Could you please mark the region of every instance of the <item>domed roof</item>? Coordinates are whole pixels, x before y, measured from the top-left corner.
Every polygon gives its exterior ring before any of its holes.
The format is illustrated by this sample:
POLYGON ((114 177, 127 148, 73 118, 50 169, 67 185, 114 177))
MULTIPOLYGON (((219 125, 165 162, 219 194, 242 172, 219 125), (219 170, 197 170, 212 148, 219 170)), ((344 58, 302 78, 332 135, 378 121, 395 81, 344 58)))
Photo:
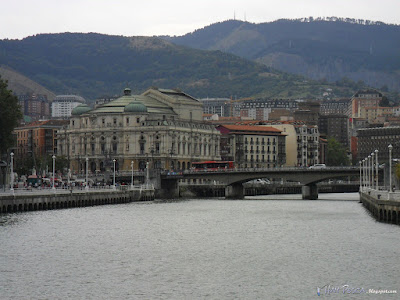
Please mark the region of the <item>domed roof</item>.
POLYGON ((131 112, 142 113, 146 113, 148 112, 147 108, 142 102, 138 101, 134 101, 125 106, 124 111, 125 112, 131 112))
POLYGON ((72 110, 71 114, 74 115, 80 115, 87 112, 91 110, 91 108, 86 104, 81 104, 77 106, 72 110))

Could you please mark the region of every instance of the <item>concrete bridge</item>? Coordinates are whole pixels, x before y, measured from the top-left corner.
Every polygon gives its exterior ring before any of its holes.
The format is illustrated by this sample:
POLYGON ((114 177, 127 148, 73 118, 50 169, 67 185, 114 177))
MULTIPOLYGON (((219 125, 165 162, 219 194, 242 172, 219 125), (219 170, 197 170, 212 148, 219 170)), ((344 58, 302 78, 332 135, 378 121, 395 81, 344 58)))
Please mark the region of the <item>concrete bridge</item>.
POLYGON ((318 199, 318 189, 316 184, 321 181, 340 177, 353 176, 359 176, 359 167, 329 167, 321 169, 296 168, 250 169, 238 169, 215 171, 186 171, 182 173, 173 173, 165 172, 160 174, 160 196, 164 198, 175 198, 179 197, 179 192, 178 181, 181 179, 205 179, 217 181, 226 185, 225 192, 226 198, 237 199, 244 199, 244 192, 243 183, 254 179, 265 178, 276 178, 291 181, 300 182, 302 185, 302 195, 303 199, 318 199))

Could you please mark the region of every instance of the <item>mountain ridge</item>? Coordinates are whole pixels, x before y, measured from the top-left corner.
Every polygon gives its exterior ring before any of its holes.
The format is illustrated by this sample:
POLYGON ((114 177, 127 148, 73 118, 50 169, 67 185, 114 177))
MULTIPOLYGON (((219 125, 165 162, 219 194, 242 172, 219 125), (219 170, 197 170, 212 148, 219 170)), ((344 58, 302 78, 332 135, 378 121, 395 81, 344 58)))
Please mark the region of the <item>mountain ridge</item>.
POLYGON ((170 88, 178 88, 198 98, 207 97, 227 97, 240 98, 252 96, 283 98, 313 98, 320 97, 325 89, 332 88, 334 96, 348 96, 364 85, 348 82, 338 86, 310 80, 301 76, 289 74, 236 55, 218 50, 201 50, 175 44, 170 41, 156 37, 130 37, 106 35, 95 33, 63 33, 61 34, 40 34, 20 40, 0 40, 0 63, 30 78, 57 94, 77 94, 92 100, 103 95, 119 95, 124 88, 130 87, 134 93, 140 93, 152 86, 170 88))
POLYGON ((365 20, 345 19, 331 17, 326 20, 322 19, 299 19, 295 20, 283 19, 272 22, 258 24, 235 20, 231 20, 215 23, 182 36, 165 38, 177 44, 204 50, 220 50, 263 63, 268 66, 282 71, 305 76, 317 80, 326 79, 332 82, 347 77, 355 81, 362 80, 369 85, 379 88, 385 85, 394 90, 400 91, 400 26, 365 20), (281 54, 289 54, 294 65, 288 64, 285 60, 286 56, 281 54))

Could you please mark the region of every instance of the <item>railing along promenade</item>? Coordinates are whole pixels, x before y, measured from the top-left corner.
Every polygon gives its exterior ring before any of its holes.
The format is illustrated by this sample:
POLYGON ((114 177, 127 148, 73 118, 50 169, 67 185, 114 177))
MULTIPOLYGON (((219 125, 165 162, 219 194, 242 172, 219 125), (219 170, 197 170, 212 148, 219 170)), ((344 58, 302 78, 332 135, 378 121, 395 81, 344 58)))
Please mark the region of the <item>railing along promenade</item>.
POLYGON ((125 203, 136 201, 154 200, 154 188, 152 184, 137 185, 103 186, 96 186, 88 188, 82 187, 54 188, 15 188, 14 190, 0 191, 0 213, 8 213, 28 211, 78 207, 99 205, 125 203))

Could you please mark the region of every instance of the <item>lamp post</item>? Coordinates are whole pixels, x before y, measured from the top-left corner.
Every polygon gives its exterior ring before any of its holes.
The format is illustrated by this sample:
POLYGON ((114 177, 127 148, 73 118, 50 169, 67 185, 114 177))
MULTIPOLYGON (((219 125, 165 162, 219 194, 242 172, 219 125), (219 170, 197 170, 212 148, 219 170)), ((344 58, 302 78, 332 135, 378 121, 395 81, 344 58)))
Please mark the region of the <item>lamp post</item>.
POLYGON ((11 161, 10 164, 10 172, 11 170, 10 177, 10 190, 13 194, 14 192, 14 187, 13 189, 14 183, 14 179, 13 162, 13 158, 14 154, 12 151, 10 154, 11 161))
POLYGON ((113 190, 116 190, 115 180, 115 176, 116 168, 115 169, 116 163, 116 159, 113 159, 113 190))
POLYGON ((393 146, 391 144, 388 146, 389 152, 389 193, 393 192, 392 191, 392 152, 393 146))
POLYGON ((88 162, 89 160, 87 156, 85 160, 86 160, 86 183, 85 190, 87 191, 89 190, 88 175, 88 162))
POLYGON ((368 173, 368 187, 371 188, 371 155, 368 155, 367 171, 368 173))
POLYGON ((362 190, 362 161, 359 161, 360 174, 359 177, 360 193, 362 190))
POLYGON ((367 166, 367 156, 364 160, 364 187, 367 188, 368 179, 367 166))
POLYGON ((370 169, 371 173, 371 188, 374 188, 375 181, 374 176, 374 157, 375 155, 373 151, 371 154, 371 171, 370 169))
POLYGON ((363 161, 363 187, 366 188, 366 168, 365 170, 366 164, 366 158, 364 158, 363 161))
POLYGON ((133 168, 134 162, 132 159, 131 164, 131 188, 132 190, 134 186, 133 183, 133 177, 134 179, 133 172, 133 168))
POLYGON ((364 168, 364 158, 361 162, 362 167, 361 165, 362 173, 362 185, 361 183, 363 189, 364 187, 364 173, 365 175, 364 168))
POLYGON ((56 191, 55 190, 55 162, 56 156, 54 155, 52 156, 53 162, 53 177, 52 190, 56 191))
POLYGON ((376 148, 375 152, 376 162, 376 170, 375 168, 376 172, 376 189, 379 190, 378 172, 379 167, 378 158, 378 152, 379 152, 376 148))
POLYGON ((146 188, 149 184, 149 162, 146 162, 146 188))

